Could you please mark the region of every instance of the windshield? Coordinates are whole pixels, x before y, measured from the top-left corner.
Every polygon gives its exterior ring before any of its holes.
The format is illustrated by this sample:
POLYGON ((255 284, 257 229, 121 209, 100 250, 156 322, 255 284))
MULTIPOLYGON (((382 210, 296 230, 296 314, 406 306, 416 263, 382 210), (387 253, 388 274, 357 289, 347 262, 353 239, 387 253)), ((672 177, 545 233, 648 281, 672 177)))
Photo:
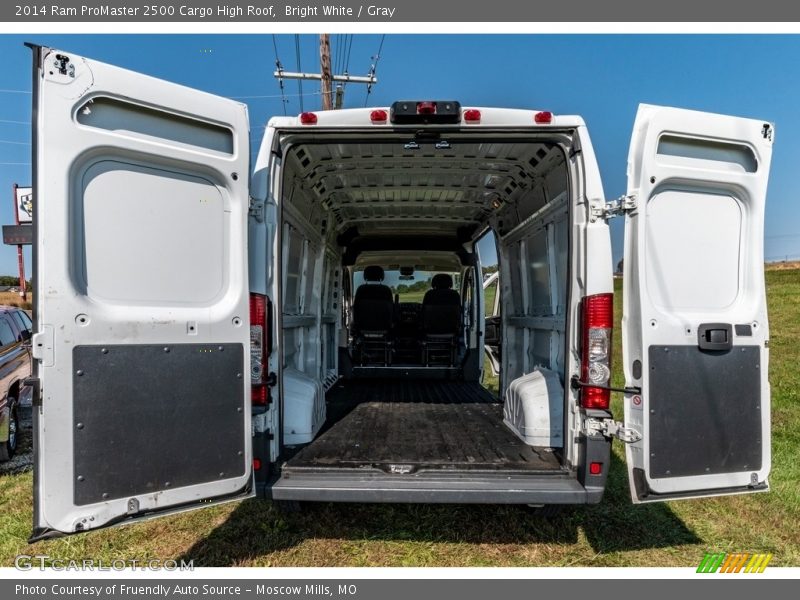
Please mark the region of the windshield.
MULTIPOLYGON (((431 287, 431 278, 440 273, 446 273, 453 278, 453 289, 460 290, 460 273, 443 271, 414 271, 413 275, 402 275, 399 270, 386 270, 384 272, 383 284, 391 288, 393 295, 399 295, 399 302, 421 303, 425 294, 431 287)), ((364 283, 363 269, 359 269, 354 272, 353 283, 354 290, 364 283)))

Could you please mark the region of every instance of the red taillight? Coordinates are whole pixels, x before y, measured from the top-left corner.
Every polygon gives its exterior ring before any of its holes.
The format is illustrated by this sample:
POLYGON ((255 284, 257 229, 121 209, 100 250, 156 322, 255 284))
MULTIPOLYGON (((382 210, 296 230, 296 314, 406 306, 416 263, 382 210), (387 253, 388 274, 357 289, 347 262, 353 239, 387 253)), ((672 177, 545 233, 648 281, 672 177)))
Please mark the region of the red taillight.
POLYGON ((537 112, 534 116, 535 123, 540 124, 549 124, 553 121, 553 116, 552 112, 546 111, 540 111, 542 112, 537 112))
POLYGON ((263 377, 267 367, 267 357, 268 353, 266 341, 270 333, 267 329, 266 321, 267 313, 267 297, 260 294, 250 294, 250 344, 251 366, 251 400, 253 405, 266 405, 269 401, 269 391, 263 377))
POLYGON ((437 107, 436 102, 418 102, 416 106, 417 114, 422 115, 431 115, 436 114, 437 107))
POLYGON ((600 462, 591 462, 590 465, 589 471, 591 475, 600 475, 602 472, 602 463, 600 462))
POLYGON ((481 111, 474 109, 464 110, 463 117, 464 122, 472 122, 470 123, 480 122, 481 118, 481 111))
POLYGON ((304 112, 300 114, 300 120, 301 124, 306 125, 313 125, 317 124, 318 119, 316 114, 312 112, 304 112))
POLYGON ((370 114, 370 119, 372 123, 384 123, 388 120, 388 115, 387 111, 383 110, 373 110, 370 114))
POLYGON ((262 465, 261 460, 257 458, 253 458, 253 469, 256 471, 260 470, 262 465))
POLYGON ((582 381, 589 385, 582 388, 581 403, 584 408, 608 410, 610 403, 610 390, 591 385, 608 386, 610 382, 613 322, 613 294, 605 293, 585 297, 582 304, 582 381))

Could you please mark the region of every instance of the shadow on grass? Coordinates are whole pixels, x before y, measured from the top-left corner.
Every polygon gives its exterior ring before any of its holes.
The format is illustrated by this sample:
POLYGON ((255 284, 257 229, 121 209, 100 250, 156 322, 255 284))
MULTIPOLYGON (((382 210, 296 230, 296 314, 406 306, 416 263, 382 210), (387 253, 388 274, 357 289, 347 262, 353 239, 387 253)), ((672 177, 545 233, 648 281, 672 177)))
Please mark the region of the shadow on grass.
POLYGON ((452 505, 304 503, 298 513, 282 513, 272 503, 258 499, 243 502, 231 515, 227 521, 189 549, 182 559, 194 559, 196 566, 225 566, 237 564, 295 546, 307 539, 365 540, 485 544, 573 544, 577 542, 579 530, 583 530, 594 551, 604 553, 666 547, 697 543, 701 541, 665 504, 631 505, 625 465, 614 455, 605 497, 599 505, 568 508, 556 517, 547 518, 539 517, 526 507, 513 505, 452 505))

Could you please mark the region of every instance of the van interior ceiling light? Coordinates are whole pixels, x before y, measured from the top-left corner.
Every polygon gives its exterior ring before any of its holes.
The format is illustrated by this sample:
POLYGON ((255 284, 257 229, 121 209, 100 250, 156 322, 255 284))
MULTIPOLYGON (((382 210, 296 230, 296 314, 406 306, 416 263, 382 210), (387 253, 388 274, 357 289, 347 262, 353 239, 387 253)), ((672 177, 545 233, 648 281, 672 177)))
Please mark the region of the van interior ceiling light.
POLYGON ((610 390, 592 386, 608 386, 610 382, 611 368, 611 346, 613 326, 613 294, 607 293, 584 297, 582 309, 583 344, 582 355, 582 378, 588 385, 582 389, 581 401, 584 408, 593 409, 608 409, 610 402, 610 390))

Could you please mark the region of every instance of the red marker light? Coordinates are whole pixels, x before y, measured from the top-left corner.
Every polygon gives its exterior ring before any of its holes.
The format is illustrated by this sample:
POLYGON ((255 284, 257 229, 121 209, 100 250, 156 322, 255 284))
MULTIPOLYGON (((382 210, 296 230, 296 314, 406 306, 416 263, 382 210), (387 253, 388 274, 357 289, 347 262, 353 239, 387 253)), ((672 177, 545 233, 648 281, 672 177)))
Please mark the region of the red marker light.
POLYGON ((436 114, 437 107, 435 102, 418 102, 416 106, 417 110, 417 114, 424 115, 431 115, 436 114))
POLYGON ((589 471, 591 475, 600 475, 602 472, 602 463, 600 462, 591 462, 590 465, 589 471))
POLYGON ((383 110, 373 110, 370 114, 370 119, 372 123, 384 123, 387 121, 388 117, 387 111, 383 110))
POLYGON ((317 124, 318 119, 316 114, 312 112, 304 112, 300 114, 300 120, 301 124, 306 125, 313 125, 317 124))
POLYGON ((481 118, 481 111, 474 109, 469 109, 464 111, 463 116, 464 121, 473 123, 480 122, 481 118))
POLYGON ((534 116, 534 121, 538 124, 548 124, 552 123, 553 117, 552 112, 546 111, 537 112, 534 116))
POLYGON ((253 462, 253 469, 257 471, 261 469, 262 464, 260 459, 254 457, 253 462))

